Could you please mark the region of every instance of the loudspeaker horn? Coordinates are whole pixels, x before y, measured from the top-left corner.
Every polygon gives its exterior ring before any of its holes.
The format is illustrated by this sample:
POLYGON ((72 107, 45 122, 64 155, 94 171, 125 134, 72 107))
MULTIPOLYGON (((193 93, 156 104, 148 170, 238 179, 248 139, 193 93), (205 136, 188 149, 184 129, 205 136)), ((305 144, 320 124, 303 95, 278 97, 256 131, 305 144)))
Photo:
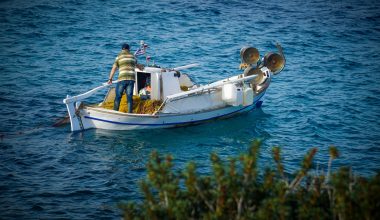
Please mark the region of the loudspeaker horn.
POLYGON ((265 66, 275 75, 282 71, 285 65, 285 61, 284 57, 277 53, 271 52, 264 56, 264 66, 265 66))
POLYGON ((256 64, 258 61, 260 57, 259 52, 256 48, 252 47, 243 47, 240 52, 241 60, 244 62, 242 63, 252 64, 256 64))

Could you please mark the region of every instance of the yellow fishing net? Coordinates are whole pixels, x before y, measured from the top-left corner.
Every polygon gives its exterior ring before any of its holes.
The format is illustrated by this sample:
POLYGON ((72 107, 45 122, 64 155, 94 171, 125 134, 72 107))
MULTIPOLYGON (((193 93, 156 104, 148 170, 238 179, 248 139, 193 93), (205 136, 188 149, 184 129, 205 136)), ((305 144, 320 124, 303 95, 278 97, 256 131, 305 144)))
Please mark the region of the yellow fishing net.
MULTIPOLYGON (((162 101, 152 100, 143 100, 138 96, 133 96, 133 112, 131 113, 140 114, 152 114, 156 111, 158 110, 162 103, 162 101)), ((121 112, 127 113, 128 111, 128 107, 125 93, 121 98, 119 110, 121 112)), ((109 100, 105 102, 104 102, 100 105, 102 108, 109 109, 113 109, 114 104, 114 100, 109 100)))
POLYGON ((189 87, 185 86, 180 86, 180 89, 183 91, 188 91, 191 89, 189 87))

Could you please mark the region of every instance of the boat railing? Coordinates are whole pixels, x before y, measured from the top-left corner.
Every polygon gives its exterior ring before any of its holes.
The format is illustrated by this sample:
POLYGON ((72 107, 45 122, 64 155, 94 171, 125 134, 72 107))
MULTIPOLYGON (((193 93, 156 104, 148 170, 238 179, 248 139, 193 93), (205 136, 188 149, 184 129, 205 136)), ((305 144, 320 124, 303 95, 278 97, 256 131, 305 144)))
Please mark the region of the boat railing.
POLYGON ((209 90, 218 88, 223 86, 224 85, 233 83, 234 84, 245 81, 248 81, 253 79, 257 77, 257 75, 245 76, 245 78, 243 74, 240 75, 240 77, 232 79, 230 78, 225 79, 217 82, 202 86, 192 90, 175 94, 167 96, 167 98, 164 102, 168 102, 176 100, 187 97, 191 95, 199 93, 203 93, 205 91, 209 91, 209 90))
MULTIPOLYGON (((166 103, 184 98, 188 97, 189 96, 199 94, 203 94, 206 90, 208 93, 208 91, 222 87, 224 85, 233 83, 234 84, 242 82, 251 80, 257 77, 257 75, 245 76, 242 74, 235 78, 236 77, 224 79, 207 85, 202 86, 192 90, 179 93, 167 96, 164 101, 161 105, 153 114, 154 115, 158 114, 162 109, 165 105, 166 103)), ((270 70, 265 67, 261 70, 270 72, 268 71, 270 70)))

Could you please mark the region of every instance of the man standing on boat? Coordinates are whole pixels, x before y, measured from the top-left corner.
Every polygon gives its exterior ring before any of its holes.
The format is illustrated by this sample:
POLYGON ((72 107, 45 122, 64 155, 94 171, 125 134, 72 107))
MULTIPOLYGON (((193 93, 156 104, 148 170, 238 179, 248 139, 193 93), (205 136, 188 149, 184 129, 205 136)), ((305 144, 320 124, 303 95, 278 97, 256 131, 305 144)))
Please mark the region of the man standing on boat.
POLYGON ((128 112, 132 114, 133 104, 133 92, 135 80, 135 69, 137 62, 135 57, 130 51, 130 47, 126 42, 122 46, 122 50, 116 58, 110 73, 109 77, 108 84, 112 84, 112 79, 117 69, 119 69, 118 82, 116 86, 115 93, 116 95, 114 103, 114 110, 117 111, 119 110, 120 102, 124 91, 126 91, 127 100, 128 104, 128 112))

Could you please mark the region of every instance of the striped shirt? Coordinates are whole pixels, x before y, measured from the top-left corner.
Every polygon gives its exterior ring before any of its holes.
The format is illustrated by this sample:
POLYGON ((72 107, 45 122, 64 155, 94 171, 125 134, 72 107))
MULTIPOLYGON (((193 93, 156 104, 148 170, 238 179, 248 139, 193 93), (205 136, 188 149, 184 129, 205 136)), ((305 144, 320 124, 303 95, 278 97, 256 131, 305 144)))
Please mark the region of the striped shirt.
POLYGON ((115 60, 115 62, 114 64, 118 67, 119 71, 118 79, 119 81, 126 80, 135 80, 135 69, 137 61, 136 60, 133 54, 126 50, 122 50, 118 55, 115 60))

